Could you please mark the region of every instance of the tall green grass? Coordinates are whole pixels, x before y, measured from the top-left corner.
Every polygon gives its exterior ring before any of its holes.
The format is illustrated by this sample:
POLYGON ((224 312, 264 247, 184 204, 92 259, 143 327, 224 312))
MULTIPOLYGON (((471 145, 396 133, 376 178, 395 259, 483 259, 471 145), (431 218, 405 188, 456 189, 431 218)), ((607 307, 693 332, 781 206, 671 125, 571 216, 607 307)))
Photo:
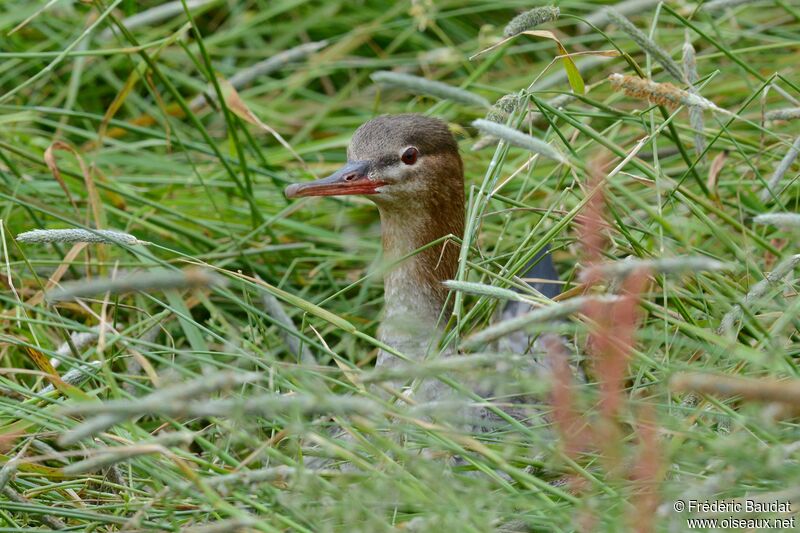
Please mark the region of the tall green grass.
POLYGON ((2 247, 0 365, 0 531, 74 530, 257 531, 459 531, 684 530, 690 513, 673 511, 675 500, 745 499, 800 502, 796 394, 800 353, 798 281, 798 121, 770 112, 799 107, 800 8, 784 0, 709 8, 690 3, 625 2, 617 8, 662 51, 646 53, 593 2, 560 1, 560 18, 535 29, 553 32, 578 67, 586 92, 566 100, 576 80, 552 39, 524 34, 469 60, 502 39, 507 22, 535 6, 528 2, 188 1, 136 25, 130 22, 160 2, 107 1, 34 3, 9 0, 0 16, 0 208, 2 247), (284 184, 325 175, 343 162, 348 138, 358 125, 379 113, 421 112, 448 120, 459 141, 467 172, 468 220, 457 281, 451 284, 455 310, 444 342, 463 351, 461 358, 431 360, 401 374, 373 368, 382 300, 379 223, 375 208, 363 198, 285 200, 284 184), (500 422, 489 432, 467 432, 456 417, 396 398, 395 382, 438 378, 483 404, 472 390, 491 388, 500 422), (606 79, 614 73, 681 85, 662 70, 665 56, 677 67, 687 42, 696 52, 697 81, 679 87, 727 111, 691 118, 687 107, 662 107, 650 95, 616 93, 606 79), (565 289, 555 304, 532 293, 516 297, 538 308, 512 325, 492 323, 526 263, 547 245, 552 249, 565 289), (540 336, 546 372, 532 371, 530 356, 505 352, 489 341, 509 330, 540 336), (100 241, 100 229, 130 234, 83 245, 54 236, 27 243, 15 236, 36 229, 78 229, 100 241), (501 140, 508 127, 527 142, 548 143, 558 162, 501 140), (482 150, 469 149, 482 134, 470 124, 485 117, 502 123, 482 150), (219 77, 237 82, 242 104, 277 136, 247 121, 219 77), (415 76, 450 86, 400 87, 379 70, 415 76), (522 423, 501 411, 521 392, 528 421, 522 423), (484 103, 514 94, 516 105, 487 111, 484 103), (578 358, 588 378, 577 379, 566 362, 578 358), (253 80, 242 75, 270 57, 253 80))

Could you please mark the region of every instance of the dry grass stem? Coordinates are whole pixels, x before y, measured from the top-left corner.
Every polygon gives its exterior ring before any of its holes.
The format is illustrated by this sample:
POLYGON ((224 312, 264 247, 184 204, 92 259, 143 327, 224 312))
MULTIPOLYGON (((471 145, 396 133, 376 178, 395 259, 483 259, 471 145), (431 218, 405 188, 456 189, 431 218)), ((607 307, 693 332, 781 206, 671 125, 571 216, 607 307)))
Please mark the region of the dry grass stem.
POLYGON ((800 404, 800 380, 788 380, 760 379, 717 375, 705 373, 687 373, 678 373, 670 379, 670 388, 677 392, 692 392, 717 395, 725 397, 740 397, 746 400, 765 402, 778 402, 796 405, 800 404))

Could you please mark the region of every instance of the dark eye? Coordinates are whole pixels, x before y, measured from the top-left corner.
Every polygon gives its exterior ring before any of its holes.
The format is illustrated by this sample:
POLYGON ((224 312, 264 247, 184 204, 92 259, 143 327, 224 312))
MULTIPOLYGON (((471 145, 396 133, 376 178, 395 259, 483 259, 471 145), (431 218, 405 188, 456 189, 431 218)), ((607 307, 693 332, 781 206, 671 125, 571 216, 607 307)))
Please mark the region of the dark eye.
POLYGON ((402 162, 407 165, 413 165, 417 161, 419 154, 418 150, 414 147, 408 147, 404 152, 401 157, 402 162))

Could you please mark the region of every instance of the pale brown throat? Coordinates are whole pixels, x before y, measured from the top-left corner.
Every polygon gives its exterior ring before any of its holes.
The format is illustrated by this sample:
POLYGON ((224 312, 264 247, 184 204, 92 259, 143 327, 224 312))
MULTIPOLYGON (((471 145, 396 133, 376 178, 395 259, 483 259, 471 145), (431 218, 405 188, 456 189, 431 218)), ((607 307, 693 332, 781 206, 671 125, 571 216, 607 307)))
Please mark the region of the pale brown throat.
POLYGON ((387 314, 391 314, 394 308, 402 308, 406 311, 418 310, 427 319, 437 319, 444 307, 448 292, 441 282, 455 277, 458 268, 459 246, 453 239, 442 239, 450 234, 460 239, 464 230, 464 211, 463 190, 454 197, 446 198, 446 203, 428 197, 411 216, 407 209, 400 211, 387 206, 380 206, 382 229, 382 241, 385 261, 393 263, 437 240, 443 241, 426 248, 403 260, 387 272, 384 283, 387 314))

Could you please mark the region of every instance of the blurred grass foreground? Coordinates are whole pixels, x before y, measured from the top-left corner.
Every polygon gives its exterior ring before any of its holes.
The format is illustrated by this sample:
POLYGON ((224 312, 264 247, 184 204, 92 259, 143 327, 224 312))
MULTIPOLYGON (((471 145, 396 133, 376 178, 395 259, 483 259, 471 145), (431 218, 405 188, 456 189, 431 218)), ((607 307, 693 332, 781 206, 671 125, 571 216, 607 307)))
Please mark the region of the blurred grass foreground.
POLYGON ((795 0, 624 1, 614 5, 568 0, 550 6, 531 2, 230 0, 6 2, 0 15, 0 313, 0 531, 438 531, 684 531, 691 516, 792 519, 800 508, 800 305, 798 275, 800 232, 800 6, 795 0), (457 358, 430 358, 399 374, 374 368, 383 295, 379 213, 364 197, 285 200, 284 185, 326 175, 343 163, 348 139, 357 126, 381 113, 424 113, 445 120, 458 139, 466 170, 467 231, 451 239, 462 248, 458 279, 449 283, 454 309, 440 350, 460 350, 457 358), (437 379, 460 391, 489 384, 495 397, 471 400, 496 411, 502 424, 475 432, 406 398, 394 383, 437 379), (564 287, 556 302, 529 291, 516 275, 544 247, 551 248, 564 287), (679 511, 676 501, 785 502, 788 507, 762 513, 679 511), (546 372, 531 372, 524 355, 503 350, 502 338, 516 331, 537 339, 546 372), (513 324, 495 319, 509 298, 531 304, 535 310, 513 324), (504 415, 512 400, 525 418, 504 415), (584 380, 567 363, 578 359, 584 380))

